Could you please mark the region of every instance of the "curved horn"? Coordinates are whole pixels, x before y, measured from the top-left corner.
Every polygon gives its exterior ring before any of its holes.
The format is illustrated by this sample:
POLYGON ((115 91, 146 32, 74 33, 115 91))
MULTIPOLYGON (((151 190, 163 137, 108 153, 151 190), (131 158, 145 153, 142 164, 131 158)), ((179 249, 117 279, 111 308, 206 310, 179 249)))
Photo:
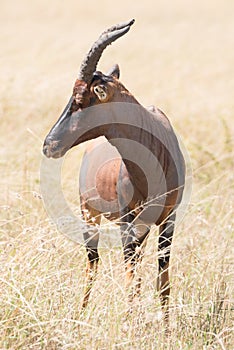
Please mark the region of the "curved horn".
POLYGON ((96 69, 97 64, 101 56, 103 51, 107 46, 120 37, 127 33, 132 25, 135 21, 134 19, 130 21, 118 24, 111 27, 102 33, 98 39, 93 45, 88 53, 84 59, 81 65, 78 77, 79 80, 83 80, 89 84, 92 79, 93 73, 96 69))

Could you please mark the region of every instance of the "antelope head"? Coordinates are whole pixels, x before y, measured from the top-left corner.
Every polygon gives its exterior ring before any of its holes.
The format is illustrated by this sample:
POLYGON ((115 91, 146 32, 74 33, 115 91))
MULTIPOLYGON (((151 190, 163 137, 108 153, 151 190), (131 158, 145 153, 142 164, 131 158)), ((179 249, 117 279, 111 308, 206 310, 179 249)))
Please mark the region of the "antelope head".
POLYGON ((52 128, 44 141, 43 152, 47 157, 58 158, 64 155, 69 149, 78 144, 92 138, 99 137, 102 131, 91 130, 89 135, 81 133, 82 126, 85 122, 87 128, 87 108, 100 104, 113 101, 113 97, 115 92, 118 87, 119 69, 118 65, 113 66, 111 70, 106 75, 101 72, 96 70, 97 65, 102 53, 107 46, 128 32, 134 20, 128 22, 119 24, 108 29, 102 33, 97 41, 93 45, 81 64, 79 74, 74 86, 72 95, 61 116, 52 128))

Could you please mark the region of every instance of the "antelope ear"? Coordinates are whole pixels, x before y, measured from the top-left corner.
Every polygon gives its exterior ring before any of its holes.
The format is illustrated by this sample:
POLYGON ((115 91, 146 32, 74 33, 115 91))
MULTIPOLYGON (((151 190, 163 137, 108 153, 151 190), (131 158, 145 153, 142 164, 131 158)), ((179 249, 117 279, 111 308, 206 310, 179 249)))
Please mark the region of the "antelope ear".
POLYGON ((108 98, 108 94, 104 86, 105 85, 96 85, 94 88, 94 92, 97 96, 100 101, 103 102, 107 102, 108 98))
POLYGON ((112 76, 118 79, 119 79, 120 73, 119 65, 117 64, 116 64, 112 66, 110 70, 109 70, 107 74, 108 76, 112 76))

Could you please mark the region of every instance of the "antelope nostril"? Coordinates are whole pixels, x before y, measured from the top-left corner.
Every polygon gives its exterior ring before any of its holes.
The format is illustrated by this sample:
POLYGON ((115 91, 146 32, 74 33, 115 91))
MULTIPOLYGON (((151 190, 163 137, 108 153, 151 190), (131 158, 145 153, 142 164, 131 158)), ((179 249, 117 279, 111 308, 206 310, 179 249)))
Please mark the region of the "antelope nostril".
POLYGON ((65 148, 60 145, 59 141, 48 139, 46 139, 44 144, 43 147, 43 152, 46 157, 51 158, 59 158, 63 156, 65 154, 66 150, 65 148))
POLYGON ((48 145, 44 145, 43 148, 43 152, 45 156, 49 157, 49 152, 50 154, 49 150, 49 146, 48 145))

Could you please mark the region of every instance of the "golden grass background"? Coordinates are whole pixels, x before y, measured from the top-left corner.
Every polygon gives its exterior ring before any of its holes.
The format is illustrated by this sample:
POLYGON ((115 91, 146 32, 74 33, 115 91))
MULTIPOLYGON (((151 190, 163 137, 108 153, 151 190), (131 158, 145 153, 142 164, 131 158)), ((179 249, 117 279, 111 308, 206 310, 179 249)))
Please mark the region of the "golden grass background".
MULTIPOLYGON (((0 0, 0 170, 0 232, 1 236, 0 275, 0 349, 7 349, 233 349, 233 307, 234 282, 233 277, 233 214, 234 174, 233 147, 234 122, 233 115, 234 62, 233 39, 234 35, 233 16, 234 4, 231 0, 221 1, 152 1, 136 2, 124 1, 112 2, 41 0, 6 1, 0 0), (134 17, 136 22, 130 32, 106 50, 99 64, 99 69, 104 71, 117 61, 121 69, 121 80, 143 105, 155 104, 169 116, 190 154, 193 171, 193 194, 184 220, 178 227, 174 238, 171 265, 172 288, 170 334, 165 335, 164 327, 158 316, 159 302, 155 289, 157 272, 157 231, 152 232, 142 266, 143 283, 141 300, 130 317, 126 318, 127 301, 123 286, 124 269, 121 249, 101 250, 100 268, 88 308, 83 315, 78 312, 83 290, 86 255, 85 250, 58 233, 46 214, 40 195, 40 181, 39 177, 42 141, 67 102, 83 56, 104 28, 134 17)), ((63 185, 65 196, 73 205, 78 204, 78 170, 84 146, 80 146, 67 154, 63 170, 63 185)))

